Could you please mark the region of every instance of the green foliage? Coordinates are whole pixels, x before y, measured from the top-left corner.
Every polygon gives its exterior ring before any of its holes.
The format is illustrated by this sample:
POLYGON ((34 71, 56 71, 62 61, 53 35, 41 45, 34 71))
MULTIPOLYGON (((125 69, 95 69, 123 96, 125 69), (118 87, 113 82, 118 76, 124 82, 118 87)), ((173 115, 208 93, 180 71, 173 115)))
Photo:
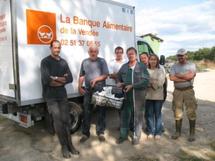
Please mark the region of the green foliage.
POLYGON ((170 56, 166 58, 166 59, 174 61, 178 60, 177 59, 175 55, 174 56, 170 56))
MULTIPOLYGON (((198 60, 196 61, 203 60, 207 60, 214 61, 215 63, 215 46, 211 48, 204 48, 200 49, 197 51, 188 51, 187 55, 188 55, 189 60, 198 60)), ((176 56, 170 56, 166 59, 174 60, 174 61, 176 60, 176 56)))

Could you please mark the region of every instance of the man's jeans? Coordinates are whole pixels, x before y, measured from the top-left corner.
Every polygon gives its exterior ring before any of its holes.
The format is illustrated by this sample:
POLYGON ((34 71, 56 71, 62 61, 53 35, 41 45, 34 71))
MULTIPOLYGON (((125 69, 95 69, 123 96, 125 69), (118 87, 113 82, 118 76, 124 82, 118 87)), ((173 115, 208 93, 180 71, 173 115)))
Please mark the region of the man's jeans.
POLYGON ((60 100, 47 100, 47 104, 49 113, 52 115, 54 124, 54 128, 57 135, 59 139, 60 143, 62 146, 67 145, 69 144, 70 134, 70 121, 69 108, 68 104, 67 99, 64 99, 60 100))
POLYGON ((161 135, 162 131, 162 121, 161 112, 162 104, 163 100, 146 100, 145 112, 146 120, 147 130, 148 134, 157 135, 161 135))
MULTIPOLYGON (((93 90, 86 89, 85 91, 86 91, 84 95, 84 105, 83 116, 82 129, 82 133, 87 136, 89 137, 90 135, 90 128, 92 112, 93 108, 92 107, 91 100, 93 92, 100 91, 103 89, 101 88, 96 88, 93 90)), ((97 106, 97 116, 96 131, 97 135, 102 134, 104 134, 105 127, 106 125, 105 121, 106 115, 106 108, 104 107, 97 106)))

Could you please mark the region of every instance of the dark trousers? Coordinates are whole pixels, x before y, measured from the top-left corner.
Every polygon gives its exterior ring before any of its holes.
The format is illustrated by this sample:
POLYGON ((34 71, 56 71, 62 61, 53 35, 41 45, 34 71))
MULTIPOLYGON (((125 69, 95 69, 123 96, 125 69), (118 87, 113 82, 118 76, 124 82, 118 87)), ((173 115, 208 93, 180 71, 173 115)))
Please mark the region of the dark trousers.
MULTIPOLYGON (((134 114, 132 114, 131 117, 129 125, 130 131, 134 133, 134 114)), ((118 110, 119 118, 121 118, 121 110, 122 109, 118 110)), ((120 127, 121 127, 121 126, 120 125, 120 127)))
POLYGON ((162 131, 162 123, 161 110, 163 102, 163 100, 146 100, 145 114, 146 118, 147 131, 149 134, 156 135, 161 135, 162 131))
POLYGON ((67 99, 63 99, 61 100, 48 100, 47 103, 49 113, 52 115, 54 126, 55 131, 58 137, 59 141, 62 147, 63 146, 67 146, 69 149, 69 147, 71 143, 70 128, 69 129, 70 125, 71 121, 70 122, 69 108, 68 104, 67 99))
MULTIPOLYGON (((99 91, 99 89, 93 90, 95 91, 90 91, 86 89, 86 91, 84 95, 84 105, 83 116, 82 129, 82 133, 87 136, 89 137, 90 135, 90 127, 91 123, 92 109, 93 109, 92 107, 91 100, 93 92, 98 91, 99 91)), ((97 106, 97 116, 96 131, 97 135, 102 134, 104 134, 105 129, 106 125, 105 119, 106 117, 106 108, 104 107, 97 106)))

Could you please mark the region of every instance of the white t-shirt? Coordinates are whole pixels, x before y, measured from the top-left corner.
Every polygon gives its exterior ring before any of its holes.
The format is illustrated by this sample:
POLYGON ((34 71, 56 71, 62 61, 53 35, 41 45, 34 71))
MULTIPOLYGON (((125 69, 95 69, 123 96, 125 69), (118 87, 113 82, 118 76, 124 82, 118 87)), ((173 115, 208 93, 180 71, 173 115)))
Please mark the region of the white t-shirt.
MULTIPOLYGON (((108 63, 109 74, 118 73, 118 72, 122 65, 126 63, 126 60, 123 59, 123 60, 119 62, 114 59, 112 60, 108 63)), ((115 80, 108 77, 106 80, 106 85, 111 85, 112 86, 116 85, 116 84, 115 80)))

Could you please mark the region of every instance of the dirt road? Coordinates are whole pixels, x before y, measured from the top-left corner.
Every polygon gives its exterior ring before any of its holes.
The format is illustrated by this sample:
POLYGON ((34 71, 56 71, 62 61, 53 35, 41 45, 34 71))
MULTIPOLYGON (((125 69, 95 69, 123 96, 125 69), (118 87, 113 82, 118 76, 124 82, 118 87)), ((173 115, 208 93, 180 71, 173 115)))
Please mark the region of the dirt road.
POLYGON ((105 135, 108 140, 104 143, 100 143, 97 138, 95 132, 95 124, 93 124, 91 129, 92 135, 90 139, 86 143, 82 144, 78 143, 81 135, 80 131, 76 132, 72 137, 75 147, 80 150, 81 156, 74 156, 70 159, 63 159, 60 152, 60 147, 56 136, 49 135, 45 130, 42 122, 31 128, 27 129, 20 127, 13 122, 0 117, 0 161, 65 161, 69 160, 78 161, 186 161, 194 160, 198 161, 205 160, 211 161, 215 159, 215 97, 214 93, 215 89, 215 71, 209 71, 211 72, 199 73, 196 78, 195 85, 196 95, 198 99, 198 117, 196 131, 196 141, 192 143, 187 142, 188 132, 188 122, 186 116, 183 122, 182 137, 175 141, 170 139, 171 134, 174 132, 174 127, 173 114, 171 108, 171 104, 172 94, 171 96, 172 87, 171 83, 169 83, 167 100, 163 108, 163 116, 165 128, 165 131, 160 140, 147 140, 145 134, 143 133, 140 145, 133 146, 129 140, 120 145, 116 145, 115 141, 118 136, 118 124, 119 120, 117 111, 113 110, 108 110, 107 117, 107 130, 105 135))

